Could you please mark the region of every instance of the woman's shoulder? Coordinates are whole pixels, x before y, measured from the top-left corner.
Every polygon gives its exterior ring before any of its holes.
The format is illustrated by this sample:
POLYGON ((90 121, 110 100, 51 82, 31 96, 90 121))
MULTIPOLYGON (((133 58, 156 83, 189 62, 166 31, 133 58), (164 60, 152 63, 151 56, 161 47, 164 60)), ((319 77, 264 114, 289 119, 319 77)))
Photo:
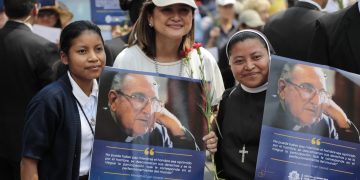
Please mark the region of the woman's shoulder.
POLYGON ((132 57, 137 56, 145 54, 144 53, 138 45, 134 45, 130 46, 126 48, 120 52, 116 59, 120 58, 119 57, 119 56, 122 57, 132 57))
POLYGON ((130 62, 134 63, 135 61, 134 62, 135 58, 137 61, 143 59, 148 58, 138 45, 134 45, 126 48, 122 51, 119 54, 116 58, 114 62, 113 67, 117 67, 117 68, 129 65, 129 61, 130 62))
POLYGON ((61 97, 70 96, 66 93, 69 91, 65 84, 61 82, 62 80, 60 79, 58 80, 53 82, 46 86, 37 93, 34 97, 32 101, 40 101, 38 100, 50 102, 60 98, 61 97))

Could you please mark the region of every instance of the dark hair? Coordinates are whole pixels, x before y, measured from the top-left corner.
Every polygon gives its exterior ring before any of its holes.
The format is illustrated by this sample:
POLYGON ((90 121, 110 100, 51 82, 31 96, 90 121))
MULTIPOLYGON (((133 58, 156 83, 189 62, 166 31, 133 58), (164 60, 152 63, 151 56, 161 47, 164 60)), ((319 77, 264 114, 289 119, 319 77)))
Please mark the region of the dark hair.
MULTIPOLYGON (((131 33, 130 35, 128 44, 131 46, 137 44, 144 52, 148 57, 152 58, 156 56, 156 50, 155 52, 156 47, 155 40, 155 32, 154 28, 149 26, 148 17, 151 13, 152 15, 156 6, 155 5, 152 1, 153 0, 146 0, 144 3, 140 13, 139 17, 134 25, 134 29, 131 33)), ((192 23, 192 27, 189 33, 183 37, 182 41, 179 47, 178 52, 179 53, 187 47, 189 48, 193 46, 194 40, 194 19, 193 17, 192 23)), ((192 13, 194 14, 195 8, 191 8, 193 9, 192 13)))
MULTIPOLYGON (((89 21, 85 21, 83 20, 81 21, 76 21, 71 23, 64 28, 61 33, 60 38, 60 51, 68 55, 69 50, 72 45, 72 41, 76 38, 80 36, 83 32, 87 30, 97 33, 100 37, 104 45, 104 41, 101 34, 101 31, 98 26, 89 21)), ((59 62, 54 64, 53 67, 54 74, 54 78, 57 79, 63 75, 64 74, 65 74, 68 69, 68 66, 64 64, 59 61, 59 62)))
POLYGON ((76 21, 71 23, 64 28, 61 33, 60 38, 60 51, 61 51, 66 54, 68 54, 68 52, 72 44, 72 41, 83 33, 83 31, 90 30, 88 31, 92 31, 96 33, 100 36, 101 40, 104 45, 104 41, 102 37, 100 28, 96 25, 89 21, 82 20, 80 21, 76 21))
POLYGON ((34 4, 38 2, 35 0, 6 0, 4 1, 5 11, 6 15, 10 18, 21 18, 29 15, 34 7, 34 4))
POLYGON ((138 18, 140 13, 141 8, 145 0, 119 0, 121 9, 125 11, 129 11, 130 20, 132 24, 134 24, 138 18))

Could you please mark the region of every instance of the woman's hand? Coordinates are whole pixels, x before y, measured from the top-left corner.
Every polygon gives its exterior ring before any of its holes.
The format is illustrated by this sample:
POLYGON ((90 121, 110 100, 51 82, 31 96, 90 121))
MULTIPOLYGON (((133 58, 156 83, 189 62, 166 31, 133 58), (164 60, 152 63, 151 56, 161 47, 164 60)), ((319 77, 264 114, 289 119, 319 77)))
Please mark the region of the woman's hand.
POLYGON ((214 132, 212 131, 203 137, 203 139, 204 143, 205 141, 206 148, 211 154, 215 154, 213 153, 217 152, 217 146, 218 138, 214 132))

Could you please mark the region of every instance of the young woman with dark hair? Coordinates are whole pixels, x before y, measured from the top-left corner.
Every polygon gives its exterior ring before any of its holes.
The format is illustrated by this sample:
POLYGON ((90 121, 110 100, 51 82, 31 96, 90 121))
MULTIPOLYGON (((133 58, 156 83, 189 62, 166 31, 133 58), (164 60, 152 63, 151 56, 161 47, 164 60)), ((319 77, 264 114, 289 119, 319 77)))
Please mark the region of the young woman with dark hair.
POLYGON ((23 180, 44 179, 59 179, 70 180, 87 179, 88 174, 90 167, 92 148, 94 137, 95 122, 98 96, 98 85, 96 80, 100 75, 104 66, 105 62, 104 42, 101 35, 100 29, 94 24, 88 21, 77 21, 70 24, 63 29, 60 39, 60 50, 61 62, 67 66, 67 72, 61 78, 44 88, 32 99, 27 108, 25 120, 26 121, 23 136, 23 151, 21 165, 21 176, 23 180))

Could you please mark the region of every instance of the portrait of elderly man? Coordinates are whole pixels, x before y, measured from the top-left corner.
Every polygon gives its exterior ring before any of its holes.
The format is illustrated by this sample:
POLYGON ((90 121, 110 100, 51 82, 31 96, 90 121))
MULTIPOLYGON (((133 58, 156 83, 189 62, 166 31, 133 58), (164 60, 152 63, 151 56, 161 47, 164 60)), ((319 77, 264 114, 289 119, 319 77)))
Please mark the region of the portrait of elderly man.
POLYGON ((318 135, 331 138, 359 143, 359 134, 358 130, 352 122, 348 119, 346 114, 331 98, 326 85, 326 74, 319 68, 301 64, 285 64, 278 80, 278 84, 277 95, 278 101, 272 101, 266 109, 264 122, 273 127, 306 133, 318 135))
MULTIPOLYGON (((182 148, 187 149, 200 150, 196 143, 195 138, 189 130, 182 125, 178 118, 165 108, 163 103, 159 98, 159 85, 152 76, 139 74, 125 73, 116 73, 113 78, 110 89, 107 95, 108 105, 108 109, 110 117, 100 117, 97 122, 95 138, 105 140, 148 145, 159 146, 173 148, 182 148)), ((208 149, 213 150, 212 146, 216 147, 217 138, 212 134, 205 136, 205 143, 208 149)))

